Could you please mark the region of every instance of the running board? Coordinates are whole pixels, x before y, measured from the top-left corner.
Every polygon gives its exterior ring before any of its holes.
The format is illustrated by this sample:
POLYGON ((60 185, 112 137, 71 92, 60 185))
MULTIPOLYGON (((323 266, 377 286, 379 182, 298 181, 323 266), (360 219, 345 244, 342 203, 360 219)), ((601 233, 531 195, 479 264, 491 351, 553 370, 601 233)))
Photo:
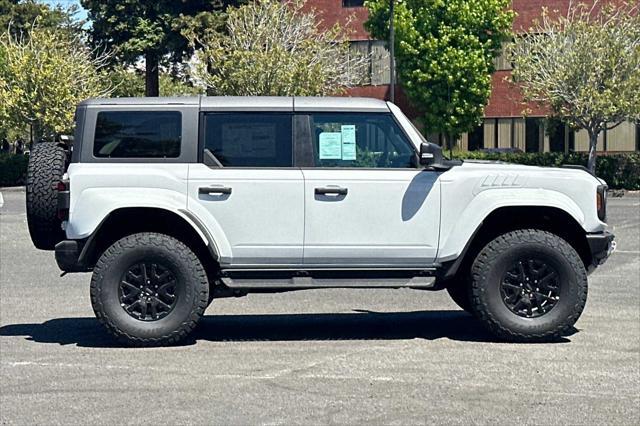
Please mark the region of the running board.
POLYGON ((435 283, 435 277, 429 276, 416 276, 409 278, 405 277, 369 278, 318 278, 306 276, 298 276, 289 278, 246 278, 240 277, 236 278, 224 277, 220 278, 227 287, 234 289, 302 289, 325 288, 433 288, 435 283))

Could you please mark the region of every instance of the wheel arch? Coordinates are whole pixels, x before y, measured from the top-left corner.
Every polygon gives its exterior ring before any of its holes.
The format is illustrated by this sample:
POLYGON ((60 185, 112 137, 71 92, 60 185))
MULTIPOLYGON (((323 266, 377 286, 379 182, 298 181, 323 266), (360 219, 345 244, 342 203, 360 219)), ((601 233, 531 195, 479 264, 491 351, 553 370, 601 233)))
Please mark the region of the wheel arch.
POLYGON ((142 232, 156 232, 169 235, 181 241, 191 248, 206 266, 217 265, 218 259, 218 251, 214 240, 197 218, 185 211, 174 211, 162 208, 152 207, 123 207, 111 211, 100 223, 86 241, 79 256, 79 263, 92 268, 101 254, 112 244, 119 239, 132 234, 142 232))
POLYGON ((592 256, 586 236, 586 232, 574 217, 569 213, 561 208, 548 206, 507 206, 496 208, 489 213, 476 228, 460 254, 456 259, 443 263, 443 271, 442 278, 446 280, 454 278, 459 272, 463 273, 469 269, 471 264, 478 253, 489 241, 502 234, 519 229, 538 229, 550 232, 564 239, 575 249, 587 270, 592 261, 592 256))

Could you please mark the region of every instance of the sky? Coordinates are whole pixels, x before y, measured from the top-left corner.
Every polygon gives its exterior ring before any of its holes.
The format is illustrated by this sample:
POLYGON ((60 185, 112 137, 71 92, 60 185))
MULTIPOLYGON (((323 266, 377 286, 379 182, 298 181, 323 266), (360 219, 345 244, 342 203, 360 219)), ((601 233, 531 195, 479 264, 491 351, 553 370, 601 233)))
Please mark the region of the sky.
POLYGON ((80 20, 85 20, 87 17, 87 12, 82 7, 79 0, 39 0, 43 3, 53 6, 60 5, 66 8, 72 5, 76 5, 79 11, 75 17, 80 20))

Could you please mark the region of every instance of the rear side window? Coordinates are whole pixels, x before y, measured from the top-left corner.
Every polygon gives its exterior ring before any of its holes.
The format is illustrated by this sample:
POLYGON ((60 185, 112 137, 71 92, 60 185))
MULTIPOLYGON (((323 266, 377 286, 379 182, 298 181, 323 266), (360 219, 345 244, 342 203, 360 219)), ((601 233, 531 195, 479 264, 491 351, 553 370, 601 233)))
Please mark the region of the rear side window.
POLYGON ((93 152, 95 157, 106 158, 179 158, 181 145, 181 113, 177 111, 104 111, 98 113, 97 118, 93 152))
POLYGON ((224 167, 289 167, 293 166, 292 143, 292 115, 276 113, 212 113, 205 115, 204 123, 204 149, 208 149, 224 167))

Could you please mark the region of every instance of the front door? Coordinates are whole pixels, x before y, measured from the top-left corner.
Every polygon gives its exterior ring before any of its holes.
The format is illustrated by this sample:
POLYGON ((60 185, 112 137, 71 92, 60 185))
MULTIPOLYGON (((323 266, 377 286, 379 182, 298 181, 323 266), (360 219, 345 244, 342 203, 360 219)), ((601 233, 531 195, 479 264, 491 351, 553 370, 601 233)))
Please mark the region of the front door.
POLYGON ((220 252, 222 266, 282 265, 300 264, 302 260, 304 221, 304 184, 301 170, 293 168, 292 139, 292 115, 288 113, 225 113, 206 113, 203 118, 203 164, 190 164, 188 209, 201 220, 212 235, 220 252))
POLYGON ((423 170, 417 166, 417 157, 414 148, 391 114, 377 113, 318 113, 309 115, 315 167, 303 168, 305 183, 305 226, 304 263, 322 266, 366 267, 370 266, 421 267, 428 266, 436 258, 440 216, 440 189, 437 172, 423 170))

